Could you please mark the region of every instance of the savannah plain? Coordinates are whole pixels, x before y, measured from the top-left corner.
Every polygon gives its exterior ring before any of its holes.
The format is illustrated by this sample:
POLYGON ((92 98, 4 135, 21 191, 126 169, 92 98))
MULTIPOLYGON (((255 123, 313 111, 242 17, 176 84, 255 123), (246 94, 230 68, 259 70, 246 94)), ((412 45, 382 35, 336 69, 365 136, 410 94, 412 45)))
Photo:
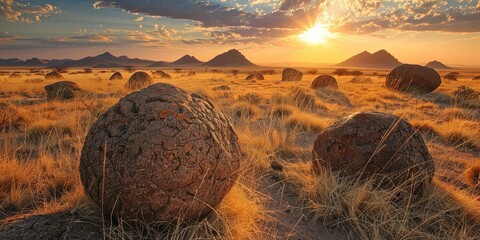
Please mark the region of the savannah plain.
POLYGON ((390 69, 348 69, 361 71, 356 76, 335 74, 336 68, 297 68, 305 74, 299 82, 281 82, 282 68, 167 68, 161 69, 171 75, 172 79, 154 78, 155 83, 169 83, 209 99, 217 109, 226 115, 237 133, 242 153, 239 177, 230 191, 205 219, 194 223, 165 225, 102 217, 101 210, 87 197, 79 175, 79 161, 86 134, 90 128, 103 113, 131 91, 124 88, 125 83, 134 72, 142 70, 148 73, 162 68, 137 69, 133 72, 122 69, 94 69, 90 72, 80 68, 69 68, 62 74, 67 80, 75 82, 83 89, 71 100, 46 100, 44 87, 57 81, 44 80, 44 75, 52 69, 3 68, 0 85, 0 233, 33 230, 40 240, 43 232, 58 232, 59 238, 68 239, 77 236, 110 239, 479 239, 480 229, 480 100, 457 91, 463 85, 480 92, 480 80, 471 80, 480 74, 480 69, 461 69, 438 71, 442 78, 441 86, 431 93, 415 94, 398 92, 385 88, 385 78, 390 69), (330 170, 315 175, 311 169, 313 143, 320 132, 331 124, 354 113, 372 111, 392 114, 410 122, 423 138, 435 162, 435 176, 423 195, 410 197, 404 201, 395 201, 397 190, 384 190, 375 186, 372 181, 359 182, 345 179, 330 170), (338 83, 338 89, 310 89, 313 79, 322 74, 334 75, 338 83), (244 80, 254 70, 264 73, 265 80, 244 80), (108 80, 116 70, 123 75, 123 80, 108 80), (453 71, 458 72, 455 81, 443 78, 453 71), (12 72, 18 72, 21 76, 10 78, 12 72), (196 71, 196 76, 188 76, 189 71, 196 71))

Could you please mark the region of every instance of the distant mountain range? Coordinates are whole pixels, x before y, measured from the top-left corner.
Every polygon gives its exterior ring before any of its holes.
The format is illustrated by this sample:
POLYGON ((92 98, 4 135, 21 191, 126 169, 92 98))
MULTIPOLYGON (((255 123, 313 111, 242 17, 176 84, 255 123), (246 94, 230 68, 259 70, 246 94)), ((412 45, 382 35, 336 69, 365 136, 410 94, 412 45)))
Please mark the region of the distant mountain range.
POLYGON ((365 51, 354 56, 338 64, 337 66, 346 67, 374 68, 394 68, 402 64, 402 63, 392 55, 385 50, 381 50, 372 54, 372 53, 365 51))
POLYGON ((232 49, 215 57, 206 63, 198 60, 194 56, 186 55, 173 62, 157 61, 159 62, 135 58, 130 58, 126 56, 117 57, 108 52, 95 56, 91 56, 76 60, 69 59, 57 60, 58 59, 49 60, 34 58, 24 61, 18 58, 4 59, 0 59, 0 66, 17 66, 40 67, 56 67, 54 66, 97 68, 119 68, 128 66, 137 67, 196 67, 200 66, 211 67, 246 67, 257 66, 251 62, 241 53, 237 49, 232 49))
POLYGON ((433 61, 432 61, 425 65, 427 67, 435 69, 453 69, 453 68, 446 65, 441 62, 435 60, 433 61))

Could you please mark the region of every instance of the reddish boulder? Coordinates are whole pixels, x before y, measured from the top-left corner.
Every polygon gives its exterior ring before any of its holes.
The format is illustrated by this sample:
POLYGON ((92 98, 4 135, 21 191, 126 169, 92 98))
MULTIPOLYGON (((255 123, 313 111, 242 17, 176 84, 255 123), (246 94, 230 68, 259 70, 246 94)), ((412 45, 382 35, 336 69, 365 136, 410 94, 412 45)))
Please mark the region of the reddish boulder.
POLYGON ((282 81, 301 81, 301 80, 303 77, 303 73, 295 69, 291 68, 287 68, 283 70, 282 75, 282 81))
POLYGON ((341 177, 357 177, 361 179, 374 178, 387 187, 400 187, 416 192, 423 189, 423 183, 432 181, 434 173, 434 165, 433 160, 420 134, 406 121, 394 115, 374 112, 363 112, 354 114, 333 124, 322 131, 317 138, 314 144, 313 155, 314 155, 313 170, 318 174, 322 173, 322 168, 330 169, 335 172, 339 172, 341 177))
POLYGON ((80 177, 86 192, 96 204, 104 207, 105 212, 122 218, 139 219, 148 223, 161 221, 175 224, 200 220, 209 214, 219 203, 231 188, 238 177, 241 154, 237 136, 229 120, 206 99, 198 95, 164 83, 158 83, 126 96, 100 117, 88 132, 82 151, 80 161, 80 177))

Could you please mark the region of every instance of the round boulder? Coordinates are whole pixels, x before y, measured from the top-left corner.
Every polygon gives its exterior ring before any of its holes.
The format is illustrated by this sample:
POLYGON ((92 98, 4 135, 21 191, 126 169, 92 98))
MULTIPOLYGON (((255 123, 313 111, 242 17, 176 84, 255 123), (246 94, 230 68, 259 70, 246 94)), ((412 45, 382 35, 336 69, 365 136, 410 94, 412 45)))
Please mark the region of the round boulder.
POLYGON ((441 85, 441 78, 437 71, 431 68, 426 67, 418 65, 404 64, 394 69, 387 75, 386 80, 386 86, 391 89, 404 92, 413 92, 428 93, 433 91, 441 85))
POLYGON ((158 70, 154 72, 152 72, 152 75, 155 77, 159 77, 165 79, 170 79, 172 78, 171 75, 168 74, 163 71, 159 70, 158 70))
POLYGON ((287 68, 283 70, 282 75, 282 81, 301 81, 301 80, 303 77, 303 73, 295 69, 291 68, 287 68))
POLYGON ((361 179, 373 178, 387 188, 398 187, 417 193, 423 190, 423 184, 431 181, 434 173, 434 165, 433 160, 420 134, 406 121, 394 115, 374 112, 360 112, 352 115, 329 126, 320 133, 314 144, 313 153, 314 159, 312 167, 315 173, 320 174, 323 168, 330 169, 335 172, 339 172, 341 177, 357 177, 361 179))
POLYGON ((63 80, 65 79, 61 74, 56 71, 53 71, 45 75, 45 80, 49 81, 50 80, 54 81, 59 80, 63 80))
POLYGON ((110 78, 110 80, 122 80, 123 78, 122 74, 119 72, 115 72, 110 78))
POLYGON ((82 90, 75 82, 67 81, 61 81, 45 86, 44 89, 46 92, 47 100, 66 100, 71 99, 75 97, 75 93, 82 90))
POLYGON ((261 73, 257 72, 253 72, 251 73, 247 76, 245 80, 264 80, 264 76, 261 73))
POLYGON ((165 222, 174 224, 199 220, 205 217, 224 197, 237 179, 241 154, 237 136, 228 119, 207 100, 200 96, 165 83, 158 83, 126 96, 100 117, 88 132, 81 154, 80 163, 80 175, 84 188, 93 201, 104 208, 106 213, 114 213, 117 217, 143 220, 147 222, 165 222))
POLYGON ((338 89, 338 85, 336 80, 333 76, 327 75, 321 75, 316 78, 313 81, 310 88, 312 89, 327 88, 331 88, 338 89))
POLYGON ((144 88, 150 85, 154 82, 152 77, 147 73, 145 72, 140 71, 135 73, 129 78, 129 79, 125 85, 125 89, 126 88, 130 90, 136 90, 144 88))

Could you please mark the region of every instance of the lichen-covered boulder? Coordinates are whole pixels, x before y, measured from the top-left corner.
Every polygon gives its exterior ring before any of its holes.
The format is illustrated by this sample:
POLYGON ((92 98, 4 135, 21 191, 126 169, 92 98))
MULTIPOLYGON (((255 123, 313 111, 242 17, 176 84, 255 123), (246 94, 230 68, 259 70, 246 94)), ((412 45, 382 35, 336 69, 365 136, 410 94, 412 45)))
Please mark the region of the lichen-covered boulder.
POLYGON ((431 68, 426 67, 418 65, 404 64, 393 69, 387 76, 386 79, 386 86, 391 89, 398 91, 407 92, 411 92, 428 93, 433 91, 441 85, 441 78, 437 71, 431 68))
POLYGON ((109 79, 110 80, 121 80, 123 79, 123 75, 119 72, 115 72, 109 79))
POLYGON ((136 90, 144 88, 154 83, 153 78, 147 73, 140 71, 135 73, 129 78, 129 79, 125 85, 125 89, 126 88, 130 90, 136 90))
POLYGON ((159 83, 126 96, 100 117, 88 132, 82 151, 80 161, 80 175, 84 188, 93 201, 104 208, 106 213, 114 213, 117 217, 141 219, 148 222, 159 221, 171 223, 196 221, 206 216, 222 199, 230 189, 237 178, 241 154, 237 136, 228 119, 207 100, 196 94, 188 92, 169 84, 159 83))
POLYGON ((255 71, 255 72, 250 73, 246 78, 246 80, 264 80, 264 78, 263 74, 260 73, 255 71))
POLYGON ((360 112, 352 115, 333 124, 322 131, 315 141, 313 151, 314 158, 313 169, 319 175, 323 169, 330 169, 335 172, 339 172, 341 177, 357 177, 361 179, 374 178, 387 187, 399 187, 417 193, 422 190, 423 184, 431 181, 434 173, 434 165, 433 160, 421 136, 408 122, 393 115, 374 112, 360 112))
POLYGON ((301 80, 303 77, 303 73, 295 69, 291 68, 285 68, 282 73, 282 81, 301 81, 301 80))
POLYGON ((50 81, 63 80, 65 79, 61 74, 56 71, 53 71, 45 75, 45 80, 50 81))
POLYGON ((74 82, 68 81, 60 81, 46 86, 45 85, 44 89, 46 92, 47 100, 66 100, 71 99, 75 97, 75 93, 80 91, 82 90, 79 86, 79 85, 74 82))
POLYGON ((312 89, 327 88, 331 88, 338 89, 338 85, 336 80, 333 76, 327 75, 321 75, 316 78, 313 81, 310 88, 312 89))

